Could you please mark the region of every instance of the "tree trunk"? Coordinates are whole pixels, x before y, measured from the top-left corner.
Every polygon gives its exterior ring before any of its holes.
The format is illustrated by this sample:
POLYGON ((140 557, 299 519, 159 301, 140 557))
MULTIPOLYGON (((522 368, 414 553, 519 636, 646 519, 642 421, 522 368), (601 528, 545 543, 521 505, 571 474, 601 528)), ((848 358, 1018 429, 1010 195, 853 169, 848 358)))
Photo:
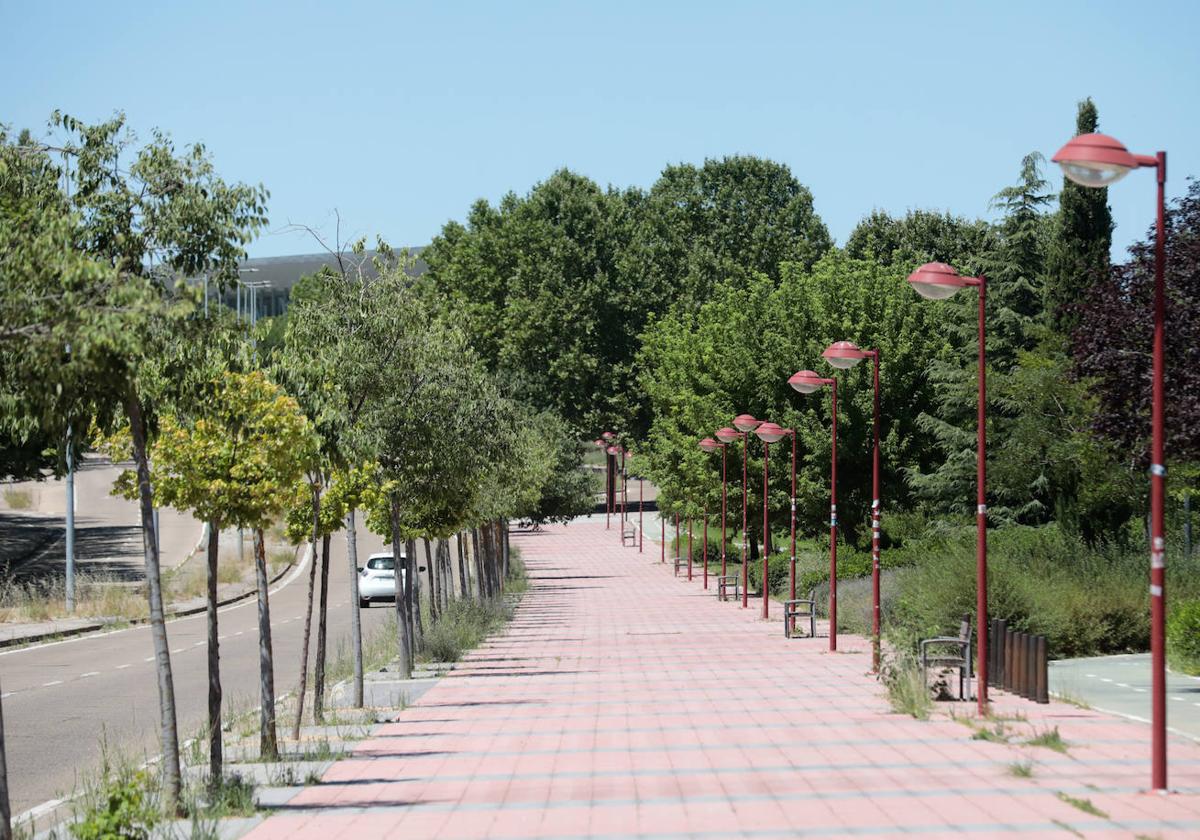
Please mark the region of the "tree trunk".
POLYGON ((491 523, 484 523, 481 529, 481 541, 486 583, 486 597, 490 599, 496 595, 495 580, 495 554, 491 523))
POLYGON ((478 528, 471 528, 471 535, 472 543, 471 547, 472 559, 474 564, 477 599, 481 602, 485 596, 485 584, 481 546, 482 539, 478 528))
POLYGON ((404 555, 401 551, 400 532, 399 500, 393 495, 390 500, 391 542, 396 571, 401 574, 397 579, 397 594, 395 599, 399 670, 402 679, 407 679, 411 676, 412 664, 412 651, 411 628, 407 593, 412 575, 408 572, 408 560, 401 561, 404 555))
POLYGON ((126 410, 130 425, 132 447, 137 477, 145 569, 148 587, 149 617, 157 673, 160 713, 164 807, 167 813, 180 813, 181 776, 176 712, 169 644, 166 630, 163 604, 158 544, 153 528, 153 499, 147 454, 147 441, 140 399, 131 387, 126 399, 126 410))
POLYGON ((363 705, 363 670, 361 616, 360 615, 355 518, 355 511, 351 508, 346 517, 347 547, 348 551, 351 595, 350 601, 351 611, 352 651, 354 666, 353 693, 353 706, 360 709, 363 705))
POLYGON ((212 790, 218 790, 222 778, 223 770, 222 719, 222 689, 220 677, 220 663, 217 597, 218 579, 218 558, 220 525, 215 522, 208 522, 207 557, 207 594, 206 607, 207 631, 208 703, 209 747, 210 755, 209 783, 212 790))
POLYGON ((331 540, 331 534, 324 534, 322 542, 322 552, 320 576, 320 594, 318 606, 317 646, 314 670, 314 691, 313 700, 314 718, 317 724, 324 723, 324 698, 327 632, 328 586, 331 540))
POLYGON ((430 609, 430 617, 431 625, 437 621, 439 614, 439 606, 438 602, 439 594, 436 586, 435 559, 432 552, 430 540, 427 536, 423 538, 424 550, 426 558, 426 567, 428 586, 428 598, 430 609))
POLYGON ((312 621, 312 611, 318 563, 318 550, 320 502, 320 490, 315 484, 311 487, 314 506, 310 547, 310 568, 300 662, 300 674, 297 692, 297 706, 292 731, 292 741, 299 741, 307 684, 309 649, 312 621))
MULTIPOLYGON (((0 840, 12 840, 10 801, 8 791, 8 781, 4 734, 2 702, 0 702, 0 840)), ((4 696, 1 688, 0 690, 0 696, 4 696)))
POLYGON ((459 532, 456 536, 459 577, 459 591, 463 599, 469 598, 469 582, 468 567, 465 558, 465 553, 464 536, 463 532, 459 532))
POLYGON ((266 566, 264 536, 262 528, 254 528, 253 533, 253 550, 255 558, 259 633, 260 687, 260 758, 273 761, 278 754, 272 648, 268 583, 268 576, 266 566))
MULTIPOLYGON (((508 576, 510 564, 510 550, 508 524, 506 520, 499 520, 497 524, 502 547, 502 567, 500 577, 500 586, 501 592, 503 592, 504 584, 508 576)), ((623 521, 620 527, 624 527, 623 521)))
POLYGON ((447 610, 454 595, 454 585, 449 544, 448 539, 440 539, 438 545, 439 556, 440 560, 439 567, 441 574, 440 580, 441 606, 442 610, 447 610))

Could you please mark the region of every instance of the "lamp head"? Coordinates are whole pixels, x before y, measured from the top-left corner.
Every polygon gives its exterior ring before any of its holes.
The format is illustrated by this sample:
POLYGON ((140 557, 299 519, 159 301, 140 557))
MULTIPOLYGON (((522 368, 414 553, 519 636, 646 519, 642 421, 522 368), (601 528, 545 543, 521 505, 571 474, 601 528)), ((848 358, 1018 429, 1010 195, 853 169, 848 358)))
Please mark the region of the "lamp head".
POLYGON ((823 379, 815 372, 811 370, 803 370, 794 374, 789 378, 788 383, 792 388, 801 393, 807 394, 815 392, 824 384, 823 379))
POLYGON ((788 432, 777 424, 770 422, 763 422, 757 429, 755 433, 762 440, 767 443, 775 443, 782 439, 788 432))
POLYGON ((870 354, 860 349, 857 345, 850 341, 838 341, 830 345, 823 351, 822 355, 831 366, 840 369, 849 369, 855 366, 870 354))
POLYGON ((733 428, 725 427, 715 432, 715 437, 723 443, 731 443, 741 438, 742 434, 733 428))
POLYGON ((935 300, 947 299, 952 296, 960 289, 970 284, 952 266, 938 262, 930 262, 921 266, 910 274, 907 280, 916 292, 924 298, 935 300))
POLYGON ((743 432, 752 432, 760 425, 762 421, 758 420, 751 415, 747 414, 741 414, 734 418, 733 424, 735 428, 743 432))
POLYGON ((721 445, 711 438, 707 437, 699 441, 699 446, 703 451, 711 453, 717 451, 721 445))
POLYGON ((1138 166, 1138 161, 1121 143, 1111 136, 1097 133, 1089 133, 1075 136, 1053 156, 1052 161, 1059 164, 1067 178, 1084 187, 1100 188, 1114 184, 1138 166))

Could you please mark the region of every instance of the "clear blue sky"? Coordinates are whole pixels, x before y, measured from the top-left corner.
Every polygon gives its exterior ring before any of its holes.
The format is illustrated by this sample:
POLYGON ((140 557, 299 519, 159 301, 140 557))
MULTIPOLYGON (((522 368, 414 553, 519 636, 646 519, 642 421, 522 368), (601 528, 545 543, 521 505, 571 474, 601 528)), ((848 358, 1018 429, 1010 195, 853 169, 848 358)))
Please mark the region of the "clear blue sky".
MULTIPOLYGON (((341 211, 344 235, 383 233, 394 244, 423 244, 479 197, 494 201, 511 189, 521 194, 558 167, 567 166, 604 184, 649 186, 665 164, 743 152, 783 161, 814 193, 816 208, 840 243, 872 207, 899 213, 913 206, 986 216, 989 196, 1015 179, 1021 157, 1033 149, 1050 156, 1073 132, 1076 101, 1091 94, 1100 108, 1101 126, 1137 152, 1169 151, 1169 194, 1183 193, 1186 175, 1200 174, 1200 4, 1193 2, 898 2, 354 2, 0 2, 5 48, 0 54, 0 123, 42 129, 52 108, 94 121, 122 108, 142 136, 159 126, 180 142, 204 141, 226 179, 262 182, 269 188, 272 231, 251 246, 252 256, 316 251, 303 236, 281 231, 289 222, 309 224, 333 236, 333 210, 341 211)), ((1137 172, 1110 192, 1119 252, 1153 221, 1153 177, 1137 172)))

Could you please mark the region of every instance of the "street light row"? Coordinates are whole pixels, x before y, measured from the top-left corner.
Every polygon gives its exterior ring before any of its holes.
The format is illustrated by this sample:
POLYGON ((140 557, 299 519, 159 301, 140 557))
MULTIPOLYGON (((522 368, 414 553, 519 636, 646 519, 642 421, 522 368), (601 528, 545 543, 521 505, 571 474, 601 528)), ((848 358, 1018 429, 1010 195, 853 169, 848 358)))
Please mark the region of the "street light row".
MULTIPOLYGON (((1136 168, 1155 168, 1158 191, 1156 221, 1150 480, 1151 512, 1150 568, 1152 683, 1152 788, 1166 790, 1165 561, 1164 349, 1165 337, 1165 202, 1166 152, 1151 156, 1131 154, 1120 142, 1106 135, 1095 133, 1076 136, 1053 156, 1067 178, 1084 187, 1103 188, 1115 183, 1136 168)), ((918 267, 906 280, 919 295, 930 300, 946 300, 965 287, 978 289, 977 487, 976 492, 977 568, 978 710, 982 715, 988 712, 988 665, 986 453, 986 277, 964 276, 948 264, 933 262, 918 267)), ((863 350, 847 340, 831 344, 822 355, 832 366, 846 370, 868 357, 873 360, 874 401, 871 526, 872 530, 872 634, 874 667, 878 670, 880 650, 880 555, 879 350, 863 350)), ((768 446, 789 434, 793 437, 792 530, 790 597, 795 599, 795 431, 740 414, 733 422, 737 430, 725 428, 715 433, 720 443, 705 437, 699 445, 711 453, 720 447, 723 453, 723 535, 725 482, 724 446, 743 439, 743 534, 747 533, 745 451, 748 432, 754 431, 764 443, 763 618, 768 616, 767 565, 769 534, 767 511, 768 446)), ((830 504, 830 650, 836 650, 837 420, 837 382, 805 369, 791 376, 787 382, 800 393, 812 393, 827 384, 831 389, 833 411, 830 504)), ((747 565, 742 540, 743 606, 747 606, 747 565)))

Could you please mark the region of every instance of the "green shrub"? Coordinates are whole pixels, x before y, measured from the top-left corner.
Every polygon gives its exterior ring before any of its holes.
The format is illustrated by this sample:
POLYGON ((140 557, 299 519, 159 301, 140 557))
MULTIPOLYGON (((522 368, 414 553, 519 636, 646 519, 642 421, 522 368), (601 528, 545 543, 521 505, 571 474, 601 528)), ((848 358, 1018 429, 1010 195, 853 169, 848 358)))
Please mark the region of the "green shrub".
POLYGON ((882 664, 880 676, 888 692, 889 701, 894 711, 921 720, 928 719, 933 707, 933 702, 930 690, 914 656, 910 652, 902 651, 889 656, 882 664))
MULTIPOLYGON (((768 559, 768 577, 769 593, 776 594, 784 591, 787 585, 790 568, 790 554, 775 552, 768 559)), ((757 560, 748 560, 748 576, 750 588, 761 592, 762 566, 761 555, 757 560)))
POLYGON ((139 840, 150 836, 150 832, 161 818, 150 774, 145 770, 132 771, 127 765, 114 770, 106 762, 99 784, 89 789, 86 793, 80 819, 70 826, 71 831, 78 840, 139 840))
POLYGON ((467 599, 453 600, 435 622, 426 631, 420 656, 421 660, 437 662, 453 662, 459 660, 464 652, 477 646, 486 637, 500 628, 511 616, 511 609, 503 598, 480 602, 467 599))
POLYGON ((1189 675, 1200 675, 1200 600, 1177 601, 1171 606, 1167 622, 1167 657, 1171 667, 1189 675))

